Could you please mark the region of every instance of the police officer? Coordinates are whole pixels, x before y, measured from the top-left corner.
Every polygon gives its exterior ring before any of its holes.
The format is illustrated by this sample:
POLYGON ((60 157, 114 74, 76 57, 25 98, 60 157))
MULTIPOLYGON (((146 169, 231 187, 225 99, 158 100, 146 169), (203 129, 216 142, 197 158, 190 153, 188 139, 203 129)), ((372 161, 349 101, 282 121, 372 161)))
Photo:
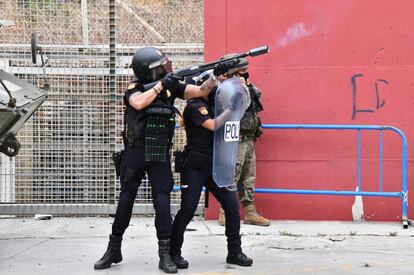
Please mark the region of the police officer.
POLYGON ((128 88, 124 96, 125 109, 124 120, 126 127, 124 139, 126 144, 122 160, 120 177, 121 191, 107 250, 101 259, 95 263, 94 268, 99 269, 109 268, 112 263, 118 263, 122 261, 121 246, 122 237, 129 224, 137 191, 146 171, 150 182, 155 213, 155 225, 159 248, 159 268, 168 273, 177 273, 177 267, 170 257, 170 239, 172 228, 172 221, 170 213, 170 196, 174 183, 171 169, 169 151, 175 127, 175 115, 177 111, 173 105, 175 98, 188 99, 208 95, 216 83, 215 75, 221 74, 228 70, 228 64, 219 63, 214 70, 214 75, 200 86, 191 85, 180 82, 172 73, 171 63, 166 55, 158 49, 153 47, 145 47, 138 50, 134 55, 132 61, 132 66, 134 73, 134 80, 129 83, 128 88), (156 81, 155 87, 145 89, 144 85, 156 81))
POLYGON ((171 240, 171 254, 176 263, 178 268, 188 268, 188 263, 181 255, 181 249, 183 242, 185 229, 191 220, 196 210, 199 200, 203 185, 212 193, 221 204, 225 210, 227 220, 225 234, 227 237, 227 242, 228 254, 226 260, 227 263, 243 266, 248 266, 252 265, 253 261, 242 253, 240 232, 240 217, 238 201, 236 192, 230 191, 226 188, 219 188, 212 179, 212 161, 213 133, 215 125, 218 127, 224 123, 229 114, 227 109, 214 120, 212 101, 206 96, 202 98, 193 99, 188 102, 183 114, 184 125, 187 139, 187 144, 185 148, 186 159, 183 170, 181 174, 181 206, 173 222, 173 232, 171 240))
MULTIPOLYGON (((242 203, 245 216, 244 223, 249 224, 263 226, 270 226, 270 221, 256 212, 254 200, 254 193, 256 174, 256 159, 254 143, 258 137, 262 136, 262 131, 260 119, 258 113, 264 109, 260 100, 261 94, 259 88, 250 82, 248 68, 249 64, 246 58, 242 58, 238 64, 226 72, 227 77, 240 77, 244 83, 245 90, 248 97, 248 107, 240 121, 240 137, 236 165, 235 180, 238 190, 240 203, 242 203)), ((225 216, 221 207, 218 224, 225 225, 225 216)), ((225 55, 225 59, 233 56, 236 54, 225 55)))

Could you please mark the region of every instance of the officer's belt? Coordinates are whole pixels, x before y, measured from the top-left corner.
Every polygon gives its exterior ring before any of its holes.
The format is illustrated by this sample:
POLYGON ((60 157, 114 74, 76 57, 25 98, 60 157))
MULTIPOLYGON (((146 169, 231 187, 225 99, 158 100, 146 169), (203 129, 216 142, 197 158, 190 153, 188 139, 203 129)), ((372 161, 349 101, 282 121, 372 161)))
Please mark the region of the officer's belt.
POLYGON ((186 146, 186 151, 196 151, 204 154, 211 155, 212 155, 212 149, 213 145, 211 144, 202 144, 192 143, 188 143, 186 146))
POLYGON ((186 166, 195 168, 203 170, 210 170, 212 166, 212 144, 199 144, 190 142, 190 143, 186 145, 185 150, 186 158, 187 156, 186 166))
POLYGON ((190 151, 186 151, 186 162, 185 166, 186 166, 203 170, 210 170, 212 165, 212 156, 211 154, 207 154, 199 151, 193 150, 188 150, 190 151))

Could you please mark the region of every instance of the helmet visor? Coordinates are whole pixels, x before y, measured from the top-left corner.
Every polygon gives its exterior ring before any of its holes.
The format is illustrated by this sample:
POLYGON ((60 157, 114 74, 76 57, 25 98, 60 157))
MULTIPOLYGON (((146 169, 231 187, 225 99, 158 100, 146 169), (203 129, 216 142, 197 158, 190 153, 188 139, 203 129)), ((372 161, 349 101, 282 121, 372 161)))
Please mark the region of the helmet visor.
POLYGON ((159 66, 164 66, 167 72, 172 72, 171 62, 168 58, 167 56, 163 56, 161 59, 156 61, 149 64, 148 67, 150 70, 159 66))
POLYGON ((171 61, 167 58, 169 57, 164 56, 163 58, 158 61, 150 63, 148 66, 150 71, 150 76, 153 81, 159 80, 160 79, 166 75, 167 73, 172 72, 172 70, 171 61))
POLYGON ((149 72, 151 80, 151 81, 155 81, 159 80, 164 77, 167 73, 164 67, 162 66, 158 66, 160 67, 156 67, 150 70, 149 72))

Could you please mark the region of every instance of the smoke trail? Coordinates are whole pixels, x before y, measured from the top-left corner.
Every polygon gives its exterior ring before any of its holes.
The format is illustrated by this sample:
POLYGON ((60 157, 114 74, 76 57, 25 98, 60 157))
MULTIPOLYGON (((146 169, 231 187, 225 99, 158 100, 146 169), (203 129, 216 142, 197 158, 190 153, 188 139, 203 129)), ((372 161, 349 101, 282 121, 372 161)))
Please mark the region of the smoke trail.
POLYGON ((301 22, 296 24, 291 27, 286 31, 286 35, 278 39, 276 43, 276 47, 283 47, 290 43, 291 43, 302 38, 310 36, 313 31, 313 30, 310 31, 305 28, 305 24, 301 22))

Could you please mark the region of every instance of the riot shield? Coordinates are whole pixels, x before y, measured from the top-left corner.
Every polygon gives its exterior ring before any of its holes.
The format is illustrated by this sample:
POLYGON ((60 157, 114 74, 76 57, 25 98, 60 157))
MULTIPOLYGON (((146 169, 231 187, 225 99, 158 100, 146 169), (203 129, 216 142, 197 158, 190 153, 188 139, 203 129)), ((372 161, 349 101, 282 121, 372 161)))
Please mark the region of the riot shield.
POLYGON ((247 107, 247 95, 238 77, 234 77, 223 82, 217 89, 215 100, 215 128, 214 135, 213 158, 213 178, 216 184, 220 187, 228 187, 234 185, 234 177, 239 139, 240 121, 247 107))

